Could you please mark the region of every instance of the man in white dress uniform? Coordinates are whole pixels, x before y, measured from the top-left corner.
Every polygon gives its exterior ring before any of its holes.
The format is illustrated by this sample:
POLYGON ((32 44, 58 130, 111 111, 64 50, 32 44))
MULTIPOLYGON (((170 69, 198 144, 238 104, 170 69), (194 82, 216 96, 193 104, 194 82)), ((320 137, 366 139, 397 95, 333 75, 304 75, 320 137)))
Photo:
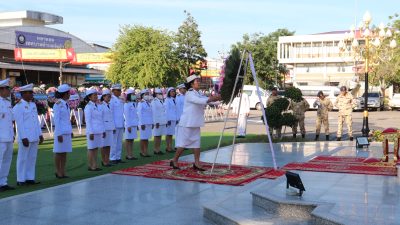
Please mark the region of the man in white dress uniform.
POLYGON ((0 133, 0 192, 9 190, 13 190, 15 188, 8 186, 7 179, 9 172, 12 159, 13 147, 14 138, 13 121, 12 107, 11 102, 9 98, 10 94, 9 79, 4 80, 0 81, 0 126, 2 130, 0 133))
POLYGON ((19 91, 20 91, 22 99, 15 105, 13 109, 13 113, 17 128, 18 136, 18 145, 17 168, 17 185, 22 186, 28 184, 37 184, 41 182, 35 181, 35 168, 38 148, 38 144, 41 144, 43 142, 43 138, 39 121, 38 116, 36 104, 33 101, 33 84, 28 84, 28 85, 20 87, 19 91))
POLYGON ((114 84, 111 88, 113 94, 111 99, 110 104, 111 105, 114 117, 115 128, 116 132, 114 134, 114 142, 112 146, 111 147, 110 158, 110 162, 115 164, 118 163, 123 163, 125 162, 121 160, 123 140, 124 126, 124 114, 123 116, 124 108, 124 101, 121 97, 121 90, 122 86, 119 84, 114 84))

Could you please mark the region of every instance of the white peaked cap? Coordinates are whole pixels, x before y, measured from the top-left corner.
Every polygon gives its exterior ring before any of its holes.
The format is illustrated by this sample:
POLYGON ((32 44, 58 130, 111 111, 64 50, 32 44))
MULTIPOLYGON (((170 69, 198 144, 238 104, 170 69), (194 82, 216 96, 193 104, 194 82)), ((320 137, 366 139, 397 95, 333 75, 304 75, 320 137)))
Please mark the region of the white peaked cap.
POLYGON ((4 80, 1 80, 0 83, 0 87, 8 87, 9 85, 9 80, 11 79, 8 78, 4 80))
POLYGON ((58 86, 57 90, 59 93, 63 93, 68 91, 72 88, 67 84, 63 84, 59 86, 58 86))
POLYGON ((192 75, 186 78, 188 79, 186 79, 187 83, 188 83, 196 79, 199 79, 201 77, 196 75, 192 75))
POLYGON ((155 88, 154 93, 161 94, 162 94, 162 92, 160 88, 155 88))
POLYGON ((144 89, 140 91, 140 94, 148 93, 150 91, 148 89, 144 89))
POLYGON ((174 87, 170 87, 167 89, 167 93, 168 93, 172 90, 176 90, 175 89, 174 87))
POLYGON ((107 88, 103 88, 102 91, 102 96, 105 95, 110 94, 111 96, 111 91, 107 88))
POLYGON ((185 88, 187 87, 183 84, 179 84, 177 87, 177 89, 185 88))
POLYGON ((127 96, 128 94, 132 94, 135 93, 135 90, 130 88, 126 91, 127 96))
POLYGON ((97 93, 96 89, 92 88, 88 89, 87 89, 85 93, 85 96, 88 96, 94 93, 97 93))
POLYGON ((21 92, 28 91, 33 91, 33 84, 32 83, 30 84, 26 85, 19 88, 20 93, 21 92))
POLYGON ((122 85, 120 84, 113 84, 111 88, 112 90, 115 89, 121 90, 122 89, 122 85))

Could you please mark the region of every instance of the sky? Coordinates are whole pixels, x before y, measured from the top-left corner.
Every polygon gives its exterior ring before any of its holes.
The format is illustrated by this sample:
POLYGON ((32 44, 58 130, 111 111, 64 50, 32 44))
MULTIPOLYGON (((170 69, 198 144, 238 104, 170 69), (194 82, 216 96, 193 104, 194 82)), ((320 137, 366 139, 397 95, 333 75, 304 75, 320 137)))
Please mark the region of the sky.
POLYGON ((310 34, 348 29, 357 20, 358 25, 365 11, 369 10, 373 18, 373 24, 379 25, 381 22, 388 23, 388 16, 400 13, 399 0, 251 0, 164 0, 35 0, 16 0, 12 1, 0 0, 0 11, 35 10, 55 14, 63 17, 64 23, 60 25, 52 25, 52 27, 72 34, 88 42, 95 43, 111 47, 114 43, 119 34, 119 28, 123 25, 143 25, 175 32, 182 23, 185 18, 184 10, 189 11, 198 23, 203 45, 210 57, 220 57, 222 53, 227 53, 231 45, 242 40, 244 34, 262 33, 267 34, 281 28, 286 28, 299 34, 310 34))

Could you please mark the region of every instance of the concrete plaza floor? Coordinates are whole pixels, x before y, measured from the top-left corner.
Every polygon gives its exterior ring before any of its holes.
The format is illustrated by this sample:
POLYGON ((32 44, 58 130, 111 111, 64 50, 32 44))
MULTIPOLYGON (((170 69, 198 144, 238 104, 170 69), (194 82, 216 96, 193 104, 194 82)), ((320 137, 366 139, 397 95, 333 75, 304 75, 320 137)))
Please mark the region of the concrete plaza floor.
MULTIPOLYGON (((0 224, 12 225, 35 224, 146 224, 213 224, 203 217, 203 205, 222 203, 230 199, 235 199, 234 203, 229 203, 226 207, 240 209, 240 213, 254 216, 261 210, 250 204, 251 196, 245 192, 272 185, 276 189, 276 184, 281 183, 283 178, 275 180, 259 179, 245 186, 232 186, 170 180, 154 179, 140 177, 109 174, 68 184, 7 198, 0 200, 0 224)), ((332 210, 335 215, 345 218, 358 218, 365 224, 400 224, 400 177, 345 174, 306 172, 301 172, 306 190, 304 197, 309 200, 316 198, 335 204, 332 210), (313 193, 313 186, 328 187, 329 191, 313 193)), ((368 150, 355 150, 355 142, 314 142, 280 143, 274 144, 276 161, 279 167, 291 162, 300 162, 307 161, 318 155, 356 156, 363 157, 381 157, 380 143, 373 144, 368 150)), ((237 144, 233 157, 233 164, 259 166, 272 166, 271 152, 267 143, 237 144)), ((290 221, 268 215, 260 224, 311 224, 303 221, 290 221)), ((231 147, 221 148, 217 163, 229 163, 231 147)), ((201 160, 205 162, 212 162, 217 151, 211 150, 201 154, 201 160)), ((181 158, 186 161, 192 161, 194 156, 190 155, 181 158)))

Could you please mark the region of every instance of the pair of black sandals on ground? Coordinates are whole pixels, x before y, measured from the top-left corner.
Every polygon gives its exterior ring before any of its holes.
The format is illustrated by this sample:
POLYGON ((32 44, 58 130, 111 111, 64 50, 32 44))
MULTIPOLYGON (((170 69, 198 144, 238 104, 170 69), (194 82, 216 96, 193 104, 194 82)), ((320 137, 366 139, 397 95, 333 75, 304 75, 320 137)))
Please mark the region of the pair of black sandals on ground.
POLYGON ((56 178, 61 179, 69 178, 69 176, 64 176, 66 175, 63 176, 59 176, 56 172, 55 174, 56 178))
MULTIPOLYGON (((206 171, 206 169, 199 167, 194 164, 193 165, 193 169, 199 171, 206 171)), ((173 161, 170 161, 170 166, 174 169, 175 169, 179 170, 180 168, 179 166, 175 165, 173 161)))
POLYGON ((17 186, 34 185, 42 183, 39 181, 31 180, 27 180, 24 182, 17 182, 17 186))

